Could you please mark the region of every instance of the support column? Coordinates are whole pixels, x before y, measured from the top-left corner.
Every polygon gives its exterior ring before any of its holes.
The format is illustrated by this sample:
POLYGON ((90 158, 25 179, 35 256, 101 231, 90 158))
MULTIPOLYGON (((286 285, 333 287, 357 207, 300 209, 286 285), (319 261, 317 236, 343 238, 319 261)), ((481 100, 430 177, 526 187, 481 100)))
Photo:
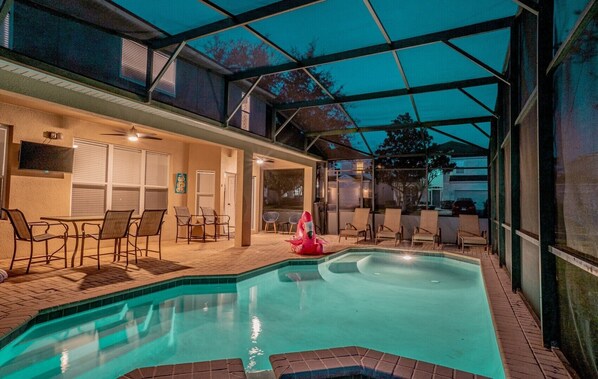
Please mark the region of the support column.
POLYGON ((252 168, 253 164, 252 159, 253 151, 245 150, 238 150, 237 157, 237 178, 235 220, 235 234, 234 243, 235 247, 243 247, 251 245, 251 224, 252 176, 252 168))
POLYGON ((558 299, 556 273, 556 257, 549 250, 549 246, 554 245, 555 233, 556 210, 555 197, 555 173, 553 122, 553 98, 552 73, 546 73, 552 57, 553 1, 540 1, 539 5, 538 26, 537 76, 538 100, 538 142, 539 218, 540 266, 541 296, 541 323, 544 343, 545 347, 558 346, 560 337, 558 299))
MULTIPOLYGON (((498 245, 499 263, 502 268, 506 263, 505 240, 505 233, 503 225, 505 222, 505 175, 504 150, 500 147, 504 139, 504 127, 497 125, 497 134, 498 138, 497 155, 498 185, 498 240, 498 245)), ((497 124, 495 120, 493 124, 497 124)))
POLYGON ((511 279, 513 292, 521 289, 522 285, 522 279, 521 238, 517 233, 521 226, 521 220, 520 175, 520 125, 516 124, 516 121, 520 112, 519 101, 519 85, 521 72, 513 69, 520 60, 519 43, 520 28, 519 27, 519 21, 516 21, 511 28, 510 47, 510 62, 511 70, 510 77, 511 81, 510 92, 510 104, 511 128, 511 155, 510 159, 511 165, 511 242, 512 266, 511 279))

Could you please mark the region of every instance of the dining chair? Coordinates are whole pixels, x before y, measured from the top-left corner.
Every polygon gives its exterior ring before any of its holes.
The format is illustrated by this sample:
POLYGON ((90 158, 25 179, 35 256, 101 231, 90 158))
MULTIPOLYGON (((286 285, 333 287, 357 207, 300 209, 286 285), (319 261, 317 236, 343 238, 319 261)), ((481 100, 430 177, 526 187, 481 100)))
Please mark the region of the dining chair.
POLYGON ((137 264, 137 250, 142 254, 142 250, 139 246, 138 241, 139 237, 145 237, 145 256, 148 256, 148 252, 157 253, 161 261, 161 230, 166 209, 152 209, 154 210, 145 209, 140 220, 132 222, 130 226, 127 241, 133 246, 135 254, 135 261, 137 264), (153 236, 158 236, 158 250, 153 250, 149 249, 149 237, 153 236), (129 237, 134 239, 132 243, 129 241, 129 237))
POLYGON ((203 222, 203 216, 199 215, 194 215, 190 214, 188 207, 184 206, 176 206, 174 207, 177 224, 177 228, 175 242, 178 242, 178 238, 186 238, 189 244, 191 239, 203 239, 205 242, 205 226, 203 222), (194 228, 201 227, 202 229, 202 233, 201 237, 193 234, 194 228), (181 236, 179 233, 181 227, 183 227, 186 232, 186 236, 181 236))
POLYGON ((292 234, 294 228, 295 233, 297 230, 298 223, 302 215, 301 213, 293 213, 289 215, 289 216, 287 224, 288 224, 287 233, 292 234))
POLYGON ((221 215, 217 214, 213 208, 209 207, 200 207, 202 213, 205 231, 205 234, 213 237, 215 242, 220 235, 220 231, 222 227, 226 227, 227 232, 228 240, 230 240, 230 229, 229 224, 230 220, 230 216, 226 215, 221 215), (208 233, 208 226, 214 229, 212 234, 208 233))
MULTIPOLYGON (((134 210, 128 210, 116 211, 108 210, 105 214, 102 224, 92 223, 82 223, 82 238, 80 263, 83 264, 83 259, 85 255, 85 244, 86 238, 92 238, 97 241, 96 252, 95 256, 92 255, 86 256, 91 259, 97 259, 97 264, 99 270, 100 268, 100 256, 111 254, 107 253, 100 254, 100 249, 101 241, 106 240, 114 240, 113 261, 117 260, 117 253, 120 260, 121 252, 121 242, 123 238, 127 238, 131 217, 134 210), (88 233, 85 229, 90 227, 97 228, 98 233, 88 233)), ((128 266, 128 244, 126 244, 126 262, 128 266)))
POLYGON ((277 224, 279 217, 280 216, 278 212, 272 211, 264 212, 264 213, 262 217, 264 222, 265 222, 264 231, 267 232, 269 231, 269 225, 272 225, 274 233, 277 233, 277 224))
POLYGON ((2 211, 6 212, 13 228, 13 253, 10 266, 11 271, 15 261, 28 261, 26 272, 28 274, 32 263, 48 263, 53 260, 60 260, 64 259, 65 269, 67 266, 67 252, 68 226, 61 222, 53 223, 49 223, 45 221, 27 222, 27 221, 22 211, 18 209, 10 209, 2 208, 2 211), (16 258, 18 242, 28 242, 30 247, 29 250, 29 257, 20 258, 16 258), (42 241, 45 245, 45 254, 34 256, 34 244, 42 241), (56 250, 51 253, 49 251, 49 241, 60 238, 63 242, 56 250), (54 226, 60 226, 64 228, 64 232, 58 234, 50 233, 50 228, 54 226), (64 257, 54 256, 64 249, 64 257), (45 228, 42 232, 35 232, 40 227, 45 228))

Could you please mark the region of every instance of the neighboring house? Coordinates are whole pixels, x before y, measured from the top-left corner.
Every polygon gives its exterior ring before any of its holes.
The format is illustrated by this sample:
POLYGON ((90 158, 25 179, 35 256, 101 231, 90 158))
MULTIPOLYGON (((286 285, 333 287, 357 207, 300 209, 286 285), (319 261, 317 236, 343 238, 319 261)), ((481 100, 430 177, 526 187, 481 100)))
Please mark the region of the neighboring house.
POLYGON ((464 144, 457 142, 448 142, 439 146, 444 149, 452 151, 451 162, 455 163, 457 168, 448 174, 443 175, 442 179, 442 183, 432 183, 442 187, 431 187, 431 198, 434 199, 438 198, 433 191, 441 191, 440 199, 453 201, 459 198, 471 198, 475 203, 478 214, 484 210, 484 205, 488 198, 488 167, 487 157, 483 150, 477 151, 464 144))

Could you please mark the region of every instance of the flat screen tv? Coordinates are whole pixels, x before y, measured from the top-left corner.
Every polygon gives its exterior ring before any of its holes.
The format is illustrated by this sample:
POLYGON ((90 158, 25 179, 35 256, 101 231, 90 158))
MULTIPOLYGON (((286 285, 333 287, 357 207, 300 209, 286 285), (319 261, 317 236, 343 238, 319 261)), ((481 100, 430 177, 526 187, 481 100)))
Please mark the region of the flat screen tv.
POLYGON ((19 156, 19 169, 34 170, 62 172, 72 173, 73 169, 74 153, 74 148, 44 144, 22 141, 19 156))

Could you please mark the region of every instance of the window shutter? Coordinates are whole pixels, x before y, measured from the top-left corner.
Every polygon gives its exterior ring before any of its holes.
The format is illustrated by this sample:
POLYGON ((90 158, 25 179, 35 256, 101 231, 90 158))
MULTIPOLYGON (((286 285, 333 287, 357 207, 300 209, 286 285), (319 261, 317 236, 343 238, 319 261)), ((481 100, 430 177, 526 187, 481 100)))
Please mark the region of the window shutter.
POLYGON ((122 51, 121 74, 124 77, 144 85, 146 81, 147 61, 147 48, 140 44, 126 39, 122 39, 122 51))
POLYGON ((168 189, 147 189, 145 193, 145 202, 144 209, 167 209, 168 205, 168 189))
POLYGON ((168 187, 168 156, 164 154, 155 153, 147 152, 146 157, 146 164, 145 183, 146 185, 168 187))
POLYGON ((10 13, 8 13, 4 19, 0 23, 0 46, 7 48, 9 48, 10 38, 10 13))
POLYGON ((114 149, 113 164, 113 177, 112 182, 117 185, 125 184, 134 185, 141 185, 141 151, 137 150, 132 150, 115 147, 114 149))
POLYGON ((95 215, 102 215, 105 211, 105 205, 106 191, 104 186, 95 186, 73 185, 72 194, 71 214, 74 216, 95 215))
POLYGON ((123 188, 113 187, 112 194, 112 203, 111 210, 127 210, 134 209, 134 214, 139 214, 140 190, 139 188, 123 188))
POLYGON ((73 182, 102 183, 106 183, 106 174, 108 147, 105 145, 79 141, 75 141, 78 147, 75 150, 74 157, 73 182))
MULTIPOLYGON (((175 94, 176 72, 176 59, 168 68, 158 84, 157 88, 166 92, 173 95, 175 94)), ((153 74, 152 78, 155 79, 168 61, 168 57, 158 52, 154 52, 153 59, 154 59, 153 66, 153 74)))

